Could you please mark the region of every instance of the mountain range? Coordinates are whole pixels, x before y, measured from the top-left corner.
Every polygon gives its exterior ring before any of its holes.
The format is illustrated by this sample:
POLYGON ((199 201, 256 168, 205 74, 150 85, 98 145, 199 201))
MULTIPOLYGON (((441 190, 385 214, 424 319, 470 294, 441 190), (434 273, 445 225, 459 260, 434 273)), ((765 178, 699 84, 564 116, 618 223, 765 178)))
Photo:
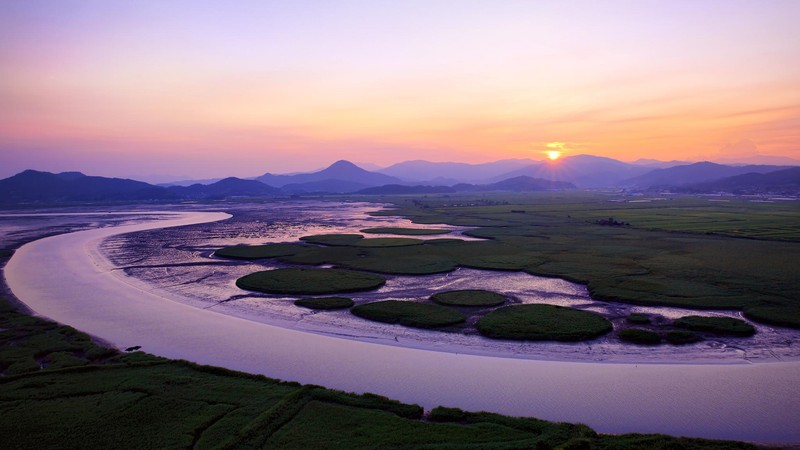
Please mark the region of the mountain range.
POLYGON ((734 166, 705 162, 685 164, 675 161, 667 163, 644 161, 634 164, 597 156, 579 155, 551 161, 537 161, 521 159, 505 160, 482 164, 446 163, 410 161, 375 171, 368 171, 348 161, 338 161, 326 168, 311 173, 285 174, 266 173, 254 179, 227 178, 205 184, 155 186, 141 181, 85 175, 79 172, 52 173, 28 170, 0 181, 0 204, 50 204, 68 202, 120 201, 169 201, 322 194, 349 194, 375 195, 498 191, 526 191, 613 187, 639 191, 654 190, 668 190, 684 192, 722 192, 800 194, 800 167, 769 165, 734 166))

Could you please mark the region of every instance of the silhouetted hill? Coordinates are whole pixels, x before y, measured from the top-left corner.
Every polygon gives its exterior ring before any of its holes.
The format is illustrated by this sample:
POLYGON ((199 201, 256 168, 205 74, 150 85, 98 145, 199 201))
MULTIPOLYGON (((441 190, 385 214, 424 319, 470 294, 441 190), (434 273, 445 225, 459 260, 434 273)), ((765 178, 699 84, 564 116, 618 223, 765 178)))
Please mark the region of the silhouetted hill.
POLYGON ((796 195, 800 194, 800 166, 787 169, 779 170, 767 173, 750 173, 724 178, 711 182, 688 185, 681 189, 682 191, 696 193, 715 193, 724 192, 736 194, 773 194, 796 195))
POLYGON ((282 187, 288 184, 297 184, 330 180, 336 180, 359 183, 365 186, 378 186, 388 184, 397 184, 402 183, 400 179, 385 174, 367 171, 348 161, 341 160, 324 169, 316 172, 291 175, 275 175, 267 173, 255 179, 271 186, 282 187))
POLYGON ((683 165, 691 164, 686 161, 679 161, 675 160, 669 161, 663 161, 652 159, 641 158, 637 160, 630 163, 630 164, 647 167, 651 169, 660 169, 683 165))
POLYGON ((245 180, 234 177, 230 177, 208 185, 196 184, 187 187, 177 186, 172 186, 165 189, 182 198, 201 199, 218 199, 230 197, 253 196, 273 196, 281 194, 281 190, 255 180, 245 180))
POLYGON ((191 186, 196 184, 207 185, 215 183, 222 180, 221 178, 213 178, 211 179, 190 179, 173 181, 165 183, 158 183, 157 185, 162 187, 181 186, 186 187, 191 186))
POLYGON ((67 181, 72 181, 81 178, 86 177, 86 175, 81 172, 73 171, 69 172, 63 172, 56 174, 55 175, 61 179, 67 181))
POLYGON ((519 176, 493 183, 480 185, 464 184, 458 184, 452 187, 457 191, 509 191, 518 192, 537 191, 552 190, 575 189, 575 185, 569 182, 555 181, 525 176, 519 176))
POLYGON ((430 180, 443 179, 453 180, 453 184, 461 182, 475 182, 488 179, 515 170, 532 165, 536 161, 529 159, 510 159, 480 164, 471 164, 452 162, 432 162, 421 160, 407 161, 395 164, 378 172, 393 176, 404 180, 429 183, 430 180))
POLYGON ((519 176, 526 176, 548 180, 569 182, 579 187, 589 188, 614 186, 623 180, 645 173, 651 169, 644 167, 625 163, 614 159, 589 155, 578 155, 570 157, 566 157, 553 161, 544 161, 495 177, 488 181, 498 181, 519 176))
POLYGON ((416 194, 427 194, 450 193, 457 192, 454 188, 446 186, 430 186, 422 185, 410 186, 394 184, 367 188, 356 192, 356 194, 371 195, 393 195, 416 194))
POLYGON ((787 168, 783 166, 767 166, 763 165, 741 166, 730 166, 707 162, 699 162, 692 164, 679 166, 663 169, 657 169, 642 175, 624 181, 623 185, 641 188, 662 187, 671 187, 708 182, 728 177, 749 173, 767 173, 787 168))
POLYGON ((60 174, 27 170, 18 174, 0 181, 0 201, 4 204, 35 203, 50 203, 84 201, 109 201, 160 200, 174 198, 173 194, 164 189, 142 182, 127 179, 111 178, 84 175, 78 172, 67 172, 60 174))
POLYGON ((352 181, 333 179, 315 181, 300 183, 293 183, 287 184, 281 187, 282 191, 289 194, 301 194, 324 193, 352 193, 370 186, 363 183, 352 181))

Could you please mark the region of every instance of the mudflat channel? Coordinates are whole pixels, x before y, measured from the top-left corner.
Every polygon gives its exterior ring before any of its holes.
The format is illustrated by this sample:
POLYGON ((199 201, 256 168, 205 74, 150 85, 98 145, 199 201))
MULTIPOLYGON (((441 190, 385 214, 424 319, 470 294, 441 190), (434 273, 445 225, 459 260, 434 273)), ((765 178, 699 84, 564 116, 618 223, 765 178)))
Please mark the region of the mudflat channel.
MULTIPOLYGON (((224 229, 243 231, 234 219, 223 213, 150 214, 145 221, 48 237, 25 245, 10 260, 4 272, 12 292, 36 312, 101 337, 120 347, 140 345, 150 353, 356 392, 373 392, 429 407, 442 405, 587 424, 602 432, 658 432, 679 435, 770 442, 799 442, 800 402, 800 364, 790 353, 779 358, 790 361, 753 364, 723 342, 721 353, 739 355, 732 358, 691 358, 678 365, 674 356, 661 360, 657 357, 641 358, 650 348, 635 356, 596 350, 602 343, 550 346, 549 352, 523 350, 528 344, 512 343, 512 352, 470 349, 441 336, 465 336, 454 333, 423 332, 404 343, 408 330, 401 327, 381 327, 377 333, 345 332, 347 340, 324 331, 339 328, 339 322, 327 320, 328 326, 305 328, 308 314, 293 322, 303 326, 286 327, 292 320, 240 309, 238 313, 217 313, 242 299, 223 296, 214 298, 223 287, 232 289, 238 271, 247 272, 259 264, 209 260, 211 250, 242 241, 242 236, 228 236, 224 229), (145 245, 173 255, 183 254, 189 261, 173 258, 169 264, 152 264, 155 253, 132 252, 130 248, 145 245), (176 278, 173 271, 187 268, 206 271, 204 280, 176 278), (206 286, 206 302, 186 286, 206 286), (135 271, 163 271, 163 278, 145 277, 135 271), (189 233, 186 241, 172 239, 189 233), (166 226, 180 228, 145 231, 166 226), (125 255, 138 261, 120 261, 125 255)), ((498 283, 505 293, 518 282, 520 301, 542 299, 599 311, 600 307, 576 285, 547 278, 542 286, 527 279, 498 283)), ((468 280, 479 280, 483 271, 460 270, 451 274, 412 278, 421 283, 407 296, 416 298, 424 286, 456 288, 476 287, 468 280)), ((362 215, 375 205, 328 205, 332 221, 299 229, 300 235, 353 230, 337 228, 343 208, 353 206, 362 215)), ((396 296, 409 285, 392 277, 383 295, 396 296)), ((252 304, 290 304, 289 299, 250 297, 252 304)), ((376 221, 364 215, 361 219, 374 226, 403 226, 396 222, 376 221)), ((269 236, 248 233, 253 242, 263 243, 269 236)), ((488 271, 482 283, 492 283, 499 274, 488 271)), ((346 218, 345 225, 367 228, 346 218)), ((764 356, 763 361, 777 361, 777 356, 764 356)), ((275 235, 275 242, 290 240, 275 235)), ((531 275, 501 273, 510 277, 531 275)), ((786 339, 796 339, 790 330, 786 339)))

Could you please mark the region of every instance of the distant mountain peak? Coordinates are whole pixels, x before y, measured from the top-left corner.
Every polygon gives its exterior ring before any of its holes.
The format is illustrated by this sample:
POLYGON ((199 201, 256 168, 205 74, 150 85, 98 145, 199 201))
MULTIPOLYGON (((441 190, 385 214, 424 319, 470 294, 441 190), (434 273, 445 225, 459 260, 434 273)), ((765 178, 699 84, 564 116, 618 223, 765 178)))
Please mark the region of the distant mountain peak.
POLYGON ((63 172, 56 174, 60 179, 68 181, 86 177, 88 176, 82 173, 83 172, 75 171, 70 171, 66 172, 63 172))
POLYGON ((338 160, 329 166, 326 170, 329 169, 343 169, 345 168, 350 169, 354 169, 352 168, 363 170, 360 167, 353 163, 349 161, 345 160, 338 160))

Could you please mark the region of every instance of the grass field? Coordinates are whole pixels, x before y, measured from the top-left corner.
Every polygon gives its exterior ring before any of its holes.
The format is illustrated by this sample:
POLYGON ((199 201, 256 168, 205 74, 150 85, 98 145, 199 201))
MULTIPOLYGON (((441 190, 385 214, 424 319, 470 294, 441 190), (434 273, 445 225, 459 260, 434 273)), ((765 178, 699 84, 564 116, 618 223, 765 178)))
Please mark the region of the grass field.
POLYGON ((496 449, 521 448, 581 448, 590 449, 633 448, 756 449, 753 445, 735 442, 677 438, 661 435, 599 435, 586 426, 438 408, 424 421, 422 408, 370 394, 356 395, 314 386, 305 386, 223 369, 155 357, 140 352, 124 354, 94 344, 88 336, 76 330, 16 312, 5 299, 0 299, 0 431, 3 449, 29 449, 254 448, 308 449, 425 448, 473 448, 496 449), (71 355, 72 365, 54 365, 46 362, 60 359, 53 355, 71 355))

